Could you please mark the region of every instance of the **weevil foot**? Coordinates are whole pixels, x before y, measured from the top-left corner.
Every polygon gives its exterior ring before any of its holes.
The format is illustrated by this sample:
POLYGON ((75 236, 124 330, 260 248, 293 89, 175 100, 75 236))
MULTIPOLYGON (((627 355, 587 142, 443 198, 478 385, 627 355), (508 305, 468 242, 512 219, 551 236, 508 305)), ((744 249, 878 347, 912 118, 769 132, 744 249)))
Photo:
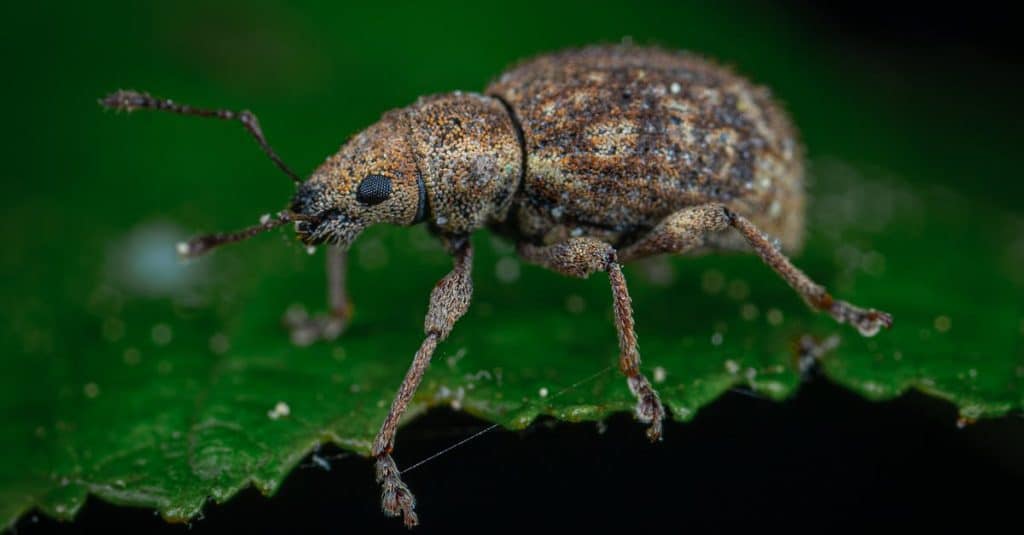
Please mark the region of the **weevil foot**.
POLYGON ((388 516, 395 517, 401 514, 406 527, 411 528, 418 524, 418 518, 415 512, 415 498, 405 483, 401 480, 399 470, 390 455, 385 453, 377 456, 376 465, 376 480, 381 486, 381 500, 383 512, 388 516))
POLYGON ((337 315, 325 315, 309 316, 305 309, 301 307, 290 307, 283 317, 283 323, 290 333, 290 339, 293 344, 300 347, 306 347, 318 341, 333 341, 341 335, 347 325, 347 318, 337 315))
POLYGON ((834 301, 829 308, 829 313, 838 323, 848 323, 856 328, 863 337, 872 337, 878 333, 882 327, 891 328, 893 321, 891 314, 873 309, 864 309, 843 301, 834 301))
POLYGON ((628 378, 628 384, 631 391, 638 400, 635 410, 636 417, 639 421, 651 424, 646 433, 651 442, 659 442, 662 437, 662 422, 665 413, 658 394, 651 386, 648 380, 642 375, 637 375, 628 378))

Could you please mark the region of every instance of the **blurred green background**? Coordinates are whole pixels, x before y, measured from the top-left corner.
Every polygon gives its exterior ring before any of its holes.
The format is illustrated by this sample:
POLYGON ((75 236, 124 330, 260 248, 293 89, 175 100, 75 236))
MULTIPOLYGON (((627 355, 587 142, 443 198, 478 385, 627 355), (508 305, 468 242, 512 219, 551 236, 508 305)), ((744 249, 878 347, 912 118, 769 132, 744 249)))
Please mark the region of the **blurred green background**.
POLYGON ((29 205, 56 206, 85 201, 112 224, 129 225, 154 212, 177 214, 186 207, 219 223, 251 219, 253 212, 280 205, 291 191, 244 136, 226 126, 155 116, 126 119, 98 113, 93 100, 117 87, 137 88, 199 104, 248 107, 257 111, 273 143, 294 167, 309 171, 353 133, 377 119, 382 111, 409 103, 419 95, 456 89, 480 90, 510 63, 539 52, 633 36, 637 43, 695 50, 720 60, 773 89, 788 106, 802 132, 812 158, 826 155, 880 167, 909 181, 943 184, 1005 209, 1016 210, 1021 181, 1014 179, 1019 133, 1014 107, 1020 74, 1002 62, 966 50, 920 47, 888 49, 845 40, 841 28, 806 19, 791 5, 654 2, 621 3, 519 2, 507 9, 445 2, 345 5, 324 2, 103 2, 84 6, 7 6, 5 41, 8 193, 40 225, 29 205), (189 159, 188 172, 171 163, 189 159))
MULTIPOLYGON (((344 4, 331 2, 97 2, 57 5, 4 4, 3 160, 7 206, 0 219, 7 246, 0 253, 3 404, 15 440, 0 472, 10 500, 40 499, 47 482, 21 468, 32 463, 43 475, 62 453, 39 448, 25 434, 95 396, 95 356, 106 351, 127 362, 140 358, 128 349, 167 340, 220 355, 216 335, 231 331, 231 348, 251 352, 285 334, 276 327, 282 305, 300 301, 314 308, 323 301, 321 259, 310 259, 283 233, 223 251, 209 262, 168 270, 164 245, 198 230, 233 229, 286 204, 293 189, 237 125, 148 113, 125 115, 101 111, 95 100, 117 88, 139 89, 199 106, 255 110, 271 143, 287 163, 304 175, 387 109, 406 105, 420 95, 457 89, 480 90, 513 61, 558 48, 624 39, 705 53, 772 89, 793 115, 809 154, 812 201, 838 175, 852 198, 885 204, 873 192, 907 191, 915 206, 890 206, 897 215, 906 208, 920 226, 881 240, 891 251, 904 245, 920 257, 899 272, 931 281, 927 295, 906 295, 895 301, 945 303, 938 288, 950 288, 950 304, 972 303, 975 310, 925 310, 922 326, 938 314, 960 312, 966 324, 989 325, 996 337, 957 339, 965 354, 1020 363, 1024 312, 1020 305, 1024 260, 1019 100, 1021 72, 1010 52, 992 46, 976 50, 955 39, 883 39, 855 31, 799 3, 521 2, 503 5, 430 2, 344 4), (160 322, 171 314, 183 327, 160 322), (859 188, 858 177, 870 179, 871 187, 859 188), (276 297, 260 300, 263 289, 276 297)), ((384 337, 396 331, 404 345, 414 344, 429 282, 443 274, 447 261, 437 248, 384 230, 373 233, 358 255, 356 306, 366 324, 355 336, 384 337), (371 272, 391 259, 416 273, 405 279, 390 267, 386 296, 375 295, 371 272), (390 307, 405 307, 393 326, 390 307)), ((501 297, 517 293, 494 282, 493 268, 485 263, 482 288, 492 288, 491 316, 475 324, 509 323, 495 347, 538 346, 542 330, 531 330, 525 305, 503 318, 501 297)), ((161 399, 152 384, 132 395, 138 376, 129 373, 114 380, 125 396, 87 422, 128 417, 161 399)), ((884 307, 893 287, 869 288, 883 276, 841 286, 869 305, 884 307)), ((207 363, 186 364, 167 389, 199 392, 207 363)), ((820 275, 835 269, 834 251, 820 247, 802 259, 820 275)), ((1007 381, 997 413, 1021 401, 1018 380, 1007 381)), ((553 289, 577 283, 524 274, 524 278, 553 289)), ((58 504, 80 504, 80 499, 50 495, 51 514, 62 514, 58 504)), ((615 343, 612 330, 595 342, 565 342, 587 348, 615 343)), ((397 375, 368 369, 390 391, 397 375)), ((875 228, 866 220, 864 232, 900 233, 900 228, 875 228)), ((734 274, 757 264, 729 259, 734 274)), ((394 357, 402 369, 410 352, 403 344, 394 357)), ((599 283, 588 285, 585 295, 607 292, 599 283)), ((657 295, 658 289, 640 284, 639 294, 657 295)), ((316 364, 316 372, 330 373, 330 362, 316 364)), ((671 324, 651 336, 683 329, 671 324)), ((587 326, 605 327, 596 313, 587 326)), ((364 425, 375 426, 377 409, 364 425)), ((648 338, 648 348, 666 345, 648 338)))

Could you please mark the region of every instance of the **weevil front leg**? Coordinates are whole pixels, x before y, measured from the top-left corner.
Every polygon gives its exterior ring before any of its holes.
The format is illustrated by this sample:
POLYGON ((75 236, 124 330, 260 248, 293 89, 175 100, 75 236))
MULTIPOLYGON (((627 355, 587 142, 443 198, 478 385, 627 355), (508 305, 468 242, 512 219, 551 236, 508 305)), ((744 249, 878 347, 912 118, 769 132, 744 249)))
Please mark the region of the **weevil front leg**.
POLYGON ((473 251, 467 239, 461 239, 449 245, 454 257, 454 268, 437 283, 432 292, 424 328, 426 336, 415 356, 394 399, 389 412, 374 441, 373 454, 376 459, 376 477, 382 488, 382 508, 387 515, 394 516, 402 514, 406 527, 414 526, 419 522, 415 513, 415 497, 401 479, 399 470, 391 456, 396 431, 401 417, 420 383, 438 343, 449 335, 455 323, 468 309, 472 294, 471 268, 473 251))
POLYGON ((631 301, 616 250, 610 245, 594 238, 572 238, 564 242, 548 246, 536 246, 524 243, 518 246, 519 255, 525 260, 563 274, 584 279, 596 271, 604 271, 608 273, 613 299, 613 308, 620 349, 620 371, 626 376, 629 388, 637 399, 636 416, 642 422, 651 424, 646 433, 652 441, 660 440, 662 433, 662 422, 665 413, 658 395, 640 369, 640 357, 637 346, 631 301))
POLYGON ((288 310, 283 320, 285 325, 290 331, 292 343, 299 346, 307 346, 319 340, 330 341, 335 340, 344 330, 351 315, 351 304, 348 297, 346 287, 347 251, 341 247, 332 245, 327 247, 326 256, 327 296, 328 311, 326 315, 310 316, 303 310, 288 310))
POLYGON ((843 301, 834 299, 823 286, 816 283, 798 268, 750 221, 724 206, 717 204, 707 204, 684 209, 669 216, 643 238, 621 252, 620 257, 625 261, 661 253, 683 253, 703 246, 708 235, 731 228, 737 230, 765 263, 784 279, 812 308, 828 312, 838 323, 850 323, 864 336, 873 336, 882 327, 891 328, 892 320, 891 314, 873 309, 864 309, 843 301))

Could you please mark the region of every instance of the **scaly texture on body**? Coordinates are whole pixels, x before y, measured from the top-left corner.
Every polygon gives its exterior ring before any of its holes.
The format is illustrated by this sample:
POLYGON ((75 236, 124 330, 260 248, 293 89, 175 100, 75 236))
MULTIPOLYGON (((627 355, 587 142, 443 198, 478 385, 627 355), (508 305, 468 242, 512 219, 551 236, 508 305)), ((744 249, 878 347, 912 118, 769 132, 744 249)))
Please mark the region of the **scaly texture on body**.
MULTIPOLYGON (((627 245, 678 209, 711 202, 724 204, 778 238, 791 251, 802 244, 804 207, 802 151, 792 124, 766 88, 753 85, 724 68, 690 53, 628 46, 600 46, 540 56, 516 66, 488 87, 486 92, 503 100, 519 122, 525 141, 526 173, 512 215, 515 224, 502 226, 535 243, 552 244, 571 236, 595 236, 618 246, 627 245)), ((741 243, 730 234, 713 238, 730 247, 741 243)))

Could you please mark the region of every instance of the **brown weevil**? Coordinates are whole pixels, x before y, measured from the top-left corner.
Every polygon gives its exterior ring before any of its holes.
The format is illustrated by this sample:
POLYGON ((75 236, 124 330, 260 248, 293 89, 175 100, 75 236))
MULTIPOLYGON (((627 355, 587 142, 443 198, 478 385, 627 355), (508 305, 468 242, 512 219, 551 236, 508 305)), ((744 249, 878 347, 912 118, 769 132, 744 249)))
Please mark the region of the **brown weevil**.
POLYGON ((581 279, 601 270, 609 276, 620 351, 619 366, 637 400, 635 412, 653 442, 661 438, 664 410, 656 391, 641 370, 631 304, 621 266, 624 262, 659 254, 687 254, 751 248, 811 306, 869 336, 892 323, 890 314, 837 300, 790 262, 783 252, 801 248, 804 222, 803 153, 790 120, 766 90, 694 54, 633 46, 596 46, 535 57, 507 71, 482 94, 457 92, 426 97, 405 108, 386 112, 380 121, 354 137, 303 181, 283 163, 266 141, 252 113, 199 109, 129 91, 118 91, 101 101, 106 107, 121 110, 154 109, 240 121, 270 158, 299 185, 289 208, 241 232, 199 237, 179 247, 182 254, 195 257, 218 245, 243 239, 291 222, 305 245, 328 244, 329 316, 291 321, 299 340, 337 337, 349 316, 344 286, 345 250, 365 227, 379 222, 408 226, 424 222, 454 258, 454 267, 433 289, 425 321, 425 335, 372 447, 384 512, 415 526, 414 500, 391 456, 398 422, 419 384, 438 343, 445 339, 469 306, 472 292, 470 232, 486 227, 514 242, 523 260, 581 279))

